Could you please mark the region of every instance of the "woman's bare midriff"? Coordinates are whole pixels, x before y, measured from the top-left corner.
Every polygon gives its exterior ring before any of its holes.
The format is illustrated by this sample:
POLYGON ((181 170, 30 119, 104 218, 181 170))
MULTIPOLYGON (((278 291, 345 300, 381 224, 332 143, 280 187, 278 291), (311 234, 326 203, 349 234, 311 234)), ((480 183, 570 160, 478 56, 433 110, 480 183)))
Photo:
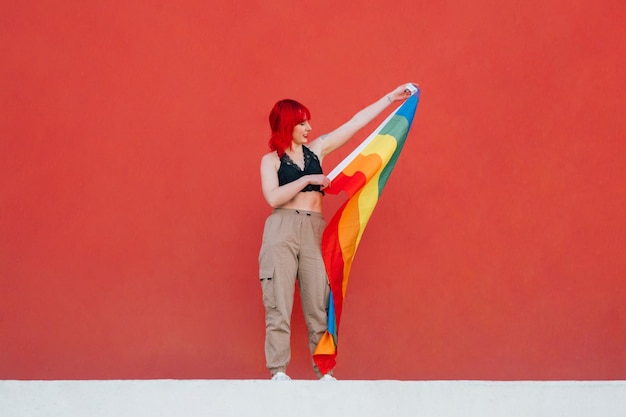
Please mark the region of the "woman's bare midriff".
POLYGON ((323 197, 322 193, 315 191, 299 192, 293 199, 283 205, 276 207, 278 208, 295 209, 313 212, 322 212, 323 202, 323 197))

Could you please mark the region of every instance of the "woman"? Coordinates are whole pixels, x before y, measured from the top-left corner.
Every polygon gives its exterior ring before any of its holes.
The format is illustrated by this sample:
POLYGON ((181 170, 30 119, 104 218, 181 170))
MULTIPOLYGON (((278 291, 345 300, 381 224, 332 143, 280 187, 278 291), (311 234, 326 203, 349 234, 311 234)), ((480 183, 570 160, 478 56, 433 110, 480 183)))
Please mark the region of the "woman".
MULTIPOLYGON (((293 100, 286 99, 276 103, 269 116, 271 135, 269 142, 270 152, 262 157, 260 170, 263 194, 268 204, 274 209, 265 224, 262 246, 259 257, 260 275, 265 310, 266 332, 265 348, 266 364, 274 380, 289 380, 286 371, 290 358, 290 319, 293 305, 295 282, 298 281, 304 314, 309 336, 309 347, 312 354, 327 328, 327 313, 330 291, 321 251, 322 234, 326 225, 322 213, 323 190, 330 185, 330 181, 323 173, 321 166, 324 157, 345 144, 358 131, 369 123, 393 102, 407 99, 412 93, 404 84, 358 112, 348 121, 330 133, 311 140, 310 112, 305 106, 293 100)), ((314 363, 314 371, 321 380, 335 380, 331 373, 322 376, 314 363)))

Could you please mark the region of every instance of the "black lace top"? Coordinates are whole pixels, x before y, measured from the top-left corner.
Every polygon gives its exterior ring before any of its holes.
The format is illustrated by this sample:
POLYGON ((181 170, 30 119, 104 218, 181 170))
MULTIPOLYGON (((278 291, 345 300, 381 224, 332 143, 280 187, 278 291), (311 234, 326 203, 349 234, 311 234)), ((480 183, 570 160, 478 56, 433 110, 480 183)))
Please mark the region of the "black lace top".
MULTIPOLYGON (((278 178, 280 186, 294 181, 306 175, 323 173, 318 157, 314 152, 303 146, 304 162, 304 169, 302 169, 285 153, 280 159, 281 163, 278 172, 278 178)), ((302 192, 315 191, 323 193, 320 185, 309 184, 300 191, 302 192)))

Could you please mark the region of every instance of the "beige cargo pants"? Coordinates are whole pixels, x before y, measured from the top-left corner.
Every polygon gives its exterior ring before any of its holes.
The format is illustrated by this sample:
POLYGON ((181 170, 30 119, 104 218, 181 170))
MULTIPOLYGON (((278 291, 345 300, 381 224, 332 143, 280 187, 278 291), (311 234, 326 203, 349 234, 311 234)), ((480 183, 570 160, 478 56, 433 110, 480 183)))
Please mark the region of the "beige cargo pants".
MULTIPOLYGON (((321 213, 287 209, 275 209, 266 221, 259 258, 260 280, 262 288, 265 311, 266 334, 265 345, 266 364, 272 375, 280 371, 285 372, 291 358, 290 345, 290 321, 293 305, 296 280, 298 284, 303 312, 308 331, 309 348, 312 354, 327 328, 327 313, 330 290, 321 252, 321 239, 326 224, 321 213)), ((316 366, 312 365, 316 374, 321 376, 316 366)))

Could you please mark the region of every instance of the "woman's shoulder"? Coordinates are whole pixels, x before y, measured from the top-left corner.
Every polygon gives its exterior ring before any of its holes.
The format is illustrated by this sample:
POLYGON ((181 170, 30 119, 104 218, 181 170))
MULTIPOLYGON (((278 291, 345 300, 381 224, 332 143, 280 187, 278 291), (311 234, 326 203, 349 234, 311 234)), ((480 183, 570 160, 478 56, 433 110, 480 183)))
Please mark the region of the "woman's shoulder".
POLYGON ((261 159, 261 164, 264 165, 276 165, 280 164, 280 159, 275 151, 273 151, 263 155, 261 159))
POLYGON ((262 160, 277 160, 279 159, 278 155, 276 151, 272 151, 267 153, 262 156, 262 160))
POLYGON ((314 140, 307 144, 306 147, 311 151, 320 159, 323 157, 323 141, 326 135, 322 135, 314 140))

